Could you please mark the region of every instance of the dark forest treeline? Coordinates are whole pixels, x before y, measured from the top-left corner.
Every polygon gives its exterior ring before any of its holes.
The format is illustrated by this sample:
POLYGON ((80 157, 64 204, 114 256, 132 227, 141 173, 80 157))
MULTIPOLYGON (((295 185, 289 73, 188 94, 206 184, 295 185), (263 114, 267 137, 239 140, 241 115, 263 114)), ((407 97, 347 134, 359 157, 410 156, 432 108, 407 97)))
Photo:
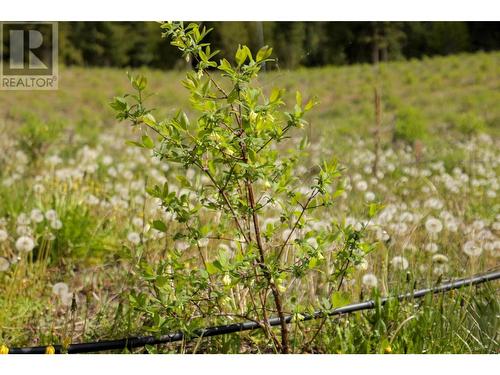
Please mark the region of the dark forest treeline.
MULTIPOLYGON (((435 55, 444 55, 463 52, 487 51, 500 49, 500 23, 495 22, 230 22, 205 22, 205 26, 214 28, 207 40, 222 51, 220 56, 231 58, 238 43, 246 44, 254 50, 265 44, 272 46, 281 68, 294 68, 300 66, 308 66, 335 65, 416 58, 435 55)), ((160 28, 158 23, 150 22, 60 22, 59 26, 60 34, 60 57, 62 62, 68 65, 133 67, 146 66, 165 69, 175 68, 185 64, 175 49, 171 47, 166 39, 160 38, 160 28)))

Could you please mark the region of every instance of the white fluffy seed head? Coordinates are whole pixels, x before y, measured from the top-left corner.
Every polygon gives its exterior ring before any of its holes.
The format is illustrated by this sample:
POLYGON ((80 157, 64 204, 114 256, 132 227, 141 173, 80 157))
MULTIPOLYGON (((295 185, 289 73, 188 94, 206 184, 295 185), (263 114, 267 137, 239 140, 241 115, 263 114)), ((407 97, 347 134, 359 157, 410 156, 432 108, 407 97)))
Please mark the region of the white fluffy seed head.
POLYGON ((63 282, 59 282, 55 284, 54 284, 52 288, 52 292, 57 295, 60 296, 62 296, 68 293, 69 292, 69 288, 67 284, 63 282))
POLYGON ((428 218, 425 224, 425 227, 428 233, 432 235, 437 234, 443 229, 443 225, 440 220, 433 217, 429 217, 431 218, 428 218))
POLYGON ((425 245, 425 249, 426 251, 431 253, 435 253, 439 250, 439 246, 435 243, 431 242, 425 245))
POLYGON ((61 220, 57 219, 56 219, 50 222, 51 229, 58 230, 62 228, 62 224, 61 220))
POLYGON ((17 239, 17 240, 15 244, 16 249, 21 252, 28 252, 32 251, 35 245, 34 240, 30 237, 26 236, 22 236, 17 239))
POLYGON ((4 257, 0 257, 0 272, 3 272, 7 270, 10 266, 10 262, 4 257))
POLYGON ((372 288, 376 288, 378 284, 378 280, 376 276, 375 275, 371 273, 366 273, 368 274, 363 275, 362 280, 362 284, 367 287, 372 288))
POLYGON ((371 202, 375 200, 375 194, 373 192, 369 191, 367 191, 364 196, 366 201, 369 202, 371 202))
POLYGON ((144 224, 144 222, 142 218, 138 217, 134 217, 132 220, 132 223, 134 227, 138 228, 142 228, 144 224))
POLYGON ((392 267, 398 270, 405 270, 408 268, 409 264, 408 260, 405 257, 401 256, 395 256, 391 261, 391 263, 392 267))
POLYGON ((433 254, 432 260, 433 262, 442 264, 443 263, 447 263, 448 261, 448 257, 442 254, 435 254, 434 256, 433 254))
POLYGON ((57 219, 58 217, 57 212, 55 210, 51 209, 52 210, 48 210, 45 214, 46 219, 50 221, 53 221, 57 219))
POLYGON ((187 250, 189 247, 190 246, 188 242, 186 241, 181 240, 177 240, 174 245, 177 250, 182 251, 187 250))
POLYGON ((33 222, 38 223, 42 222, 44 220, 44 216, 41 210, 37 209, 33 209, 30 214, 30 217, 33 222))
POLYGON ((360 191, 366 191, 368 187, 368 185, 366 181, 362 180, 358 181, 357 180, 355 187, 356 185, 356 189, 360 191))
POLYGON ((69 306, 72 304, 73 298, 73 293, 65 293, 60 295, 61 303, 65 306, 69 306))
POLYGON ((472 240, 469 240, 464 244, 462 249, 466 255, 467 254, 470 257, 477 257, 481 255, 483 251, 482 247, 476 242, 472 240))
POLYGON ((135 245, 137 245, 139 244, 141 240, 140 235, 136 232, 129 232, 127 236, 128 241, 135 245))
POLYGON ((0 242, 3 242, 7 240, 9 236, 8 235, 7 231, 6 231, 2 229, 0 229, 0 242))

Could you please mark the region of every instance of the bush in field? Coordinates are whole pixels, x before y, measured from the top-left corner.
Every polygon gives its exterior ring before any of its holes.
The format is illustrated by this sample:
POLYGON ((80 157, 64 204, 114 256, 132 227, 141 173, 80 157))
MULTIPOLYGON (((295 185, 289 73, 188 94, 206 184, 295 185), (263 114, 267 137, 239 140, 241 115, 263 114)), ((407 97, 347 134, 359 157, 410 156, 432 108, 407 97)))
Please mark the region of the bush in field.
POLYGON ((64 125, 60 122, 53 121, 49 123, 43 121, 35 115, 29 112, 23 115, 23 123, 19 130, 19 136, 18 140, 20 148, 28 155, 31 161, 34 161, 43 156, 49 147, 62 131, 64 125))
MULTIPOLYGON (((309 308, 297 300, 297 289, 306 290, 312 275, 323 281, 323 285, 328 294, 340 288, 347 275, 370 249, 360 241, 361 233, 353 229, 321 224, 313 215, 317 211, 330 206, 342 191, 333 187, 340 174, 335 163, 324 163, 316 168, 316 176, 297 176, 295 171, 307 146, 305 139, 291 150, 280 152, 277 145, 306 124, 303 117, 315 104, 313 100, 304 103, 300 92, 296 93, 295 104, 290 111, 283 110, 283 89, 273 89, 269 95, 251 84, 265 62, 271 62, 272 49, 266 46, 253 55, 247 46, 238 46, 233 64, 224 58, 217 62, 212 59, 219 53, 202 40, 211 31, 194 24, 164 23, 161 28, 188 61, 193 60, 194 70, 188 72, 182 85, 189 91, 192 107, 199 115, 191 119, 182 110, 168 120, 157 120, 145 105, 146 77, 129 77, 136 94, 115 98, 111 104, 120 120, 130 120, 133 126, 145 129, 140 142, 133 144, 152 150, 157 157, 172 166, 179 165, 177 179, 183 187, 178 191, 172 190, 168 183, 150 188, 149 193, 160 200, 166 212, 174 218, 175 225, 157 219, 152 225, 156 230, 166 233, 166 257, 156 264, 140 261, 140 268, 149 289, 131 296, 131 304, 148 315, 150 329, 155 332, 162 332, 179 326, 187 332, 205 325, 208 318, 219 317, 248 319, 260 322, 268 342, 279 352, 290 352, 290 331, 283 318, 286 313, 309 308), (268 320, 274 314, 281 318, 279 337, 269 326, 268 320), (329 274, 318 271, 325 263, 326 253, 330 258, 329 274)), ((300 321, 301 316, 297 311, 295 320, 300 321)), ((316 306, 322 302, 309 301, 316 306)))
POLYGON ((418 109, 411 107, 408 107, 401 109, 397 112, 394 133, 394 139, 403 141, 412 144, 417 140, 421 140, 425 137, 426 133, 426 126, 425 121, 422 115, 418 109))
POLYGON ((470 137, 478 133, 486 127, 485 122, 483 119, 474 113, 469 112, 457 115, 453 122, 457 130, 465 136, 470 137))

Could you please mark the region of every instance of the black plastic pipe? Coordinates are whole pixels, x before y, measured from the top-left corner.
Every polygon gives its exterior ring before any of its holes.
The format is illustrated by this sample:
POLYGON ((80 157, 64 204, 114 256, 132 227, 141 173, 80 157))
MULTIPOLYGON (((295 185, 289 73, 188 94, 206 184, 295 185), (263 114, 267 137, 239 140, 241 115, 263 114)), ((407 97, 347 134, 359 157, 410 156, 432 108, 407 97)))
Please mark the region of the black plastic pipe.
MULTIPOLYGON (((260 323, 248 321, 248 322, 204 328, 197 331, 188 337, 184 333, 179 332, 158 336, 143 336, 86 343, 71 344, 65 349, 68 354, 97 352, 104 351, 129 349, 151 345, 175 342, 185 339, 189 339, 222 335, 232 333, 253 330, 261 328, 260 323)), ((381 298, 380 302, 383 306, 387 301, 395 299, 399 301, 417 298, 421 298, 429 294, 433 294, 442 293, 468 286, 476 285, 500 279, 500 271, 497 271, 474 276, 470 278, 462 279, 442 284, 436 287, 423 289, 393 297, 387 297, 381 298)), ((316 319, 327 316, 332 316, 346 314, 364 310, 373 309, 376 305, 375 300, 370 300, 363 302, 349 305, 329 311, 317 311, 311 314, 302 314, 304 318, 300 320, 305 321, 316 319)), ((46 354, 48 346, 37 346, 39 347, 9 348, 9 354, 46 354)), ((279 317, 269 319, 269 326, 277 326, 281 324, 279 317)), ((61 345, 53 345, 55 353, 60 353, 63 349, 61 345)), ((290 323, 293 318, 292 314, 285 316, 286 323, 290 323)))

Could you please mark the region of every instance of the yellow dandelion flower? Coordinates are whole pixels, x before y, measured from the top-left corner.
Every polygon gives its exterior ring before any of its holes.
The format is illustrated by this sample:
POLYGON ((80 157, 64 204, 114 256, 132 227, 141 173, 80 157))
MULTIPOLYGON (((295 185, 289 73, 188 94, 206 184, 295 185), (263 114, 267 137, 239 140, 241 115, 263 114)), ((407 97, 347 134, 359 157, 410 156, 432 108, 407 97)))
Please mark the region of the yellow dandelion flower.
POLYGON ((50 345, 46 347, 45 354, 55 354, 55 348, 51 345, 50 345))
POLYGON ((9 348, 5 345, 1 344, 3 345, 0 345, 0 354, 8 354, 9 352, 9 348))

